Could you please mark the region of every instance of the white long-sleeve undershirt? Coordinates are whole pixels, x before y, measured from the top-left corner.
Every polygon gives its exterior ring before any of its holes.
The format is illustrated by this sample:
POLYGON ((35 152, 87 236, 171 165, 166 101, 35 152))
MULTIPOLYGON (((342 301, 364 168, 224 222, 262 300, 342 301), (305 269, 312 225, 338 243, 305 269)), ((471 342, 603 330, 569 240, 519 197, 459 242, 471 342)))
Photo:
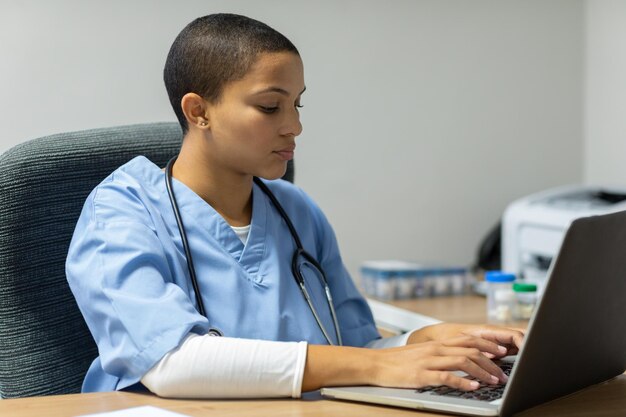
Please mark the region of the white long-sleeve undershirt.
POLYGON ((150 391, 160 396, 178 398, 247 398, 299 396, 301 391, 302 377, 306 360, 307 342, 279 342, 190 334, 178 348, 168 353, 140 380, 150 391))

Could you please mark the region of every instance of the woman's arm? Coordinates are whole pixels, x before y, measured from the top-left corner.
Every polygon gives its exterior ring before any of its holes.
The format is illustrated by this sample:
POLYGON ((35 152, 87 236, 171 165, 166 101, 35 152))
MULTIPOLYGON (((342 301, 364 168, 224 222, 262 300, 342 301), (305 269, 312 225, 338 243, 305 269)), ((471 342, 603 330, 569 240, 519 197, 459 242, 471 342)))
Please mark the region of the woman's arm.
POLYGON ((450 371, 460 370, 491 384, 506 381, 506 376, 489 358, 504 356, 521 341, 521 331, 488 326, 474 326, 443 324, 415 331, 411 336, 429 340, 405 346, 383 349, 314 345, 304 343, 293 343, 192 335, 188 336, 179 347, 162 358, 141 380, 148 389, 159 396, 181 398, 251 398, 288 396, 299 397, 301 392, 315 390, 325 386, 358 385, 374 385, 407 388, 417 388, 429 385, 445 385, 466 390, 477 389, 477 383, 456 375, 450 371), (459 329, 499 335, 501 342, 495 342, 484 338, 458 333, 459 329), (432 340, 446 334, 453 336, 443 340, 432 340))

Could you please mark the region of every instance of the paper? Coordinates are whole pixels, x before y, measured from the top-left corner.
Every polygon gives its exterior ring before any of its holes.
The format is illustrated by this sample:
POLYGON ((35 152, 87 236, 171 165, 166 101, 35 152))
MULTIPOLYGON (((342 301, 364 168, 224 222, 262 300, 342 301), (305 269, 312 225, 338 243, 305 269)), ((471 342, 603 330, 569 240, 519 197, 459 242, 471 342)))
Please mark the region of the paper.
POLYGON ((77 416, 78 417, 190 417, 185 415, 177 413, 151 406, 140 406, 116 411, 93 414, 77 416))

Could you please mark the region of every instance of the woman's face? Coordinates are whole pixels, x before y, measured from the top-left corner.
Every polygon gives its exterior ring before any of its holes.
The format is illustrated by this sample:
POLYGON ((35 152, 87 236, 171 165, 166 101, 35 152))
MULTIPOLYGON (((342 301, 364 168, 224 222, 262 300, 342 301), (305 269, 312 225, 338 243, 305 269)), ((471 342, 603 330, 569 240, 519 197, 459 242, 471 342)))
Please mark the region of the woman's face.
POLYGON ((243 78, 226 85, 219 100, 207 107, 207 118, 209 122, 209 138, 211 155, 207 155, 214 167, 219 167, 234 174, 253 175, 268 179, 280 178, 286 171, 287 161, 293 158, 295 147, 295 139, 302 131, 299 113, 300 99, 305 87, 302 61, 298 55, 288 52, 261 54, 243 78))

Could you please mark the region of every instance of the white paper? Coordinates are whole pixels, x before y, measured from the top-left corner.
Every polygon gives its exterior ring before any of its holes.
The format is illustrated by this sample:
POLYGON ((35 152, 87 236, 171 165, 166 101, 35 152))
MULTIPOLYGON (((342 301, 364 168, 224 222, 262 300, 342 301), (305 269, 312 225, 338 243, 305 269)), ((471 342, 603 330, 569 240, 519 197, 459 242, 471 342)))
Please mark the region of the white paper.
POLYGON ((190 417, 185 415, 173 412, 159 408, 151 406, 140 406, 116 411, 93 414, 88 415, 76 416, 79 417, 190 417))

